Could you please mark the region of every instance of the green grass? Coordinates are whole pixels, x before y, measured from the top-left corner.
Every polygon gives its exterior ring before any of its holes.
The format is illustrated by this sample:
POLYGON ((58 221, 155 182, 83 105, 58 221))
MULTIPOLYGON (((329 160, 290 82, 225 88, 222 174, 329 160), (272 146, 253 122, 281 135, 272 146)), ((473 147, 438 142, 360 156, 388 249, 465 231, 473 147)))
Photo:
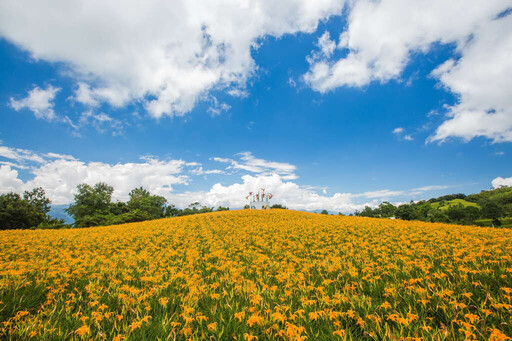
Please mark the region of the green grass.
MULTIPOLYGON (((474 221, 475 225, 486 227, 489 227, 493 225, 492 223, 492 219, 480 219, 474 221)), ((505 217, 500 219, 502 225, 499 227, 512 228, 512 217, 505 217)))
POLYGON ((463 205, 461 206, 466 207, 470 206, 480 208, 478 204, 464 200, 465 199, 455 199, 448 201, 444 202, 444 206, 440 206, 441 202, 435 202, 431 204, 432 207, 437 209, 437 208, 444 211, 453 206, 463 205))

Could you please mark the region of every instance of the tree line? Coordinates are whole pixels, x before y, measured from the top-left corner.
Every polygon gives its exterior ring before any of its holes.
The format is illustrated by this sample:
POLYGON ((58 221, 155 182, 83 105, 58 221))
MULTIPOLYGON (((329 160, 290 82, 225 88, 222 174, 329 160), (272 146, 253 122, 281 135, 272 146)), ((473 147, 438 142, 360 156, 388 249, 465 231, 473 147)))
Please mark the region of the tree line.
POLYGON ((453 194, 427 200, 398 205, 396 206, 389 202, 383 202, 377 208, 372 208, 367 206, 361 211, 356 211, 353 215, 367 217, 392 218, 392 217, 404 220, 419 220, 429 222, 437 222, 489 226, 509 226, 511 221, 508 217, 512 217, 512 187, 503 187, 496 189, 484 191, 477 194, 466 195, 462 194, 453 194))
MULTIPOLYGON (((147 190, 141 187, 133 189, 129 194, 129 200, 125 202, 120 201, 112 202, 112 196, 115 188, 101 181, 93 186, 86 184, 77 185, 77 192, 74 196, 74 202, 65 210, 74 220, 74 224, 66 224, 64 220, 52 218, 49 214, 51 207, 51 200, 47 198, 44 189, 39 187, 20 195, 16 193, 9 193, 0 195, 0 229, 46 229, 53 228, 103 226, 142 221, 163 218, 210 212, 214 211, 213 207, 203 206, 196 202, 183 209, 178 208, 171 204, 162 196, 152 194, 147 190)), ((219 206, 215 211, 222 211, 229 210, 229 207, 219 206)))
MULTIPOLYGON (((115 188, 101 181, 93 186, 86 184, 79 184, 73 202, 65 211, 74 219, 74 223, 68 226, 63 219, 57 219, 50 216, 51 200, 47 198, 44 189, 39 187, 21 194, 9 193, 0 195, 0 229, 39 229, 73 227, 103 226, 203 213, 229 210, 229 207, 220 206, 216 209, 195 202, 183 209, 168 203, 164 197, 152 194, 147 190, 141 187, 133 189, 129 194, 129 200, 125 202, 111 200, 115 188)), ((505 187, 469 195, 455 194, 395 206, 389 202, 383 202, 377 208, 366 207, 361 211, 356 211, 353 215, 367 217, 390 218, 461 224, 474 224, 484 226, 512 226, 512 187, 505 187)), ((282 204, 274 204, 271 208, 287 209, 282 204)), ((325 209, 320 214, 329 214, 325 209)), ((247 204, 244 208, 250 208, 247 204)))

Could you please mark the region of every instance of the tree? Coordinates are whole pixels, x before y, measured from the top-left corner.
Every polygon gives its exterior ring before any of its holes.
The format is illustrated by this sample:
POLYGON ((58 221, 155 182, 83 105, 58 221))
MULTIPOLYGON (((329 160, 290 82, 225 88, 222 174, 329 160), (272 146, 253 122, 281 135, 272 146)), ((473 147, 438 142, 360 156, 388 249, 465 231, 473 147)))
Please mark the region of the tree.
POLYGON ((139 210, 149 218, 147 219, 156 219, 164 217, 165 213, 165 206, 167 201, 164 197, 156 195, 151 195, 151 193, 144 188, 140 187, 132 190, 129 195, 130 199, 127 204, 129 211, 139 210))
POLYGON ((449 217, 452 222, 461 222, 465 217, 465 213, 464 208, 461 204, 456 206, 450 206, 446 212, 447 216, 449 217))
POLYGON ((323 209, 325 210, 322 210, 320 214, 328 215, 329 214, 327 210, 323 209))
POLYGON ((397 208, 392 204, 386 201, 380 204, 377 210, 380 217, 388 218, 391 217, 395 216, 396 210, 397 208))
POLYGON ((363 210, 357 214, 358 216, 367 217, 374 217, 376 216, 376 212, 370 207, 369 206, 365 206, 363 210))
POLYGON ((24 229, 33 228, 50 221, 54 223, 56 222, 46 215, 50 210, 50 205, 51 201, 45 196, 45 191, 40 187, 25 192, 22 197, 18 194, 13 192, 0 195, 0 229, 24 229))
POLYGON ((497 205, 495 202, 491 201, 486 201, 482 206, 482 215, 483 217, 488 219, 492 219, 494 225, 499 226, 501 226, 501 221, 498 219, 503 216, 503 208, 497 205))
POLYGON ((172 205, 168 205, 165 210, 165 216, 168 217, 176 217, 182 215, 182 210, 178 208, 171 204, 172 205))
POLYGON ((414 210, 412 206, 408 204, 399 205, 396 211, 396 217, 403 220, 410 220, 414 219, 415 215, 414 214, 414 210))
POLYGON ((231 209, 228 207, 219 206, 217 209, 217 211, 228 211, 231 209))
POLYGON ((286 209, 288 208, 283 205, 279 204, 275 204, 273 205, 269 208, 274 209, 286 209))
POLYGON ((51 202, 49 198, 47 198, 44 190, 42 187, 38 187, 30 191, 25 191, 23 195, 24 199, 28 201, 32 205, 40 212, 46 214, 51 210, 51 205, 50 207, 51 202))
POLYGON ((114 189, 106 183, 101 182, 94 185, 94 187, 87 184, 79 184, 77 187, 77 192, 74 196, 74 203, 64 210, 75 219, 75 226, 79 227, 94 226, 101 225, 104 220, 100 216, 110 214, 112 208, 111 199, 114 189))

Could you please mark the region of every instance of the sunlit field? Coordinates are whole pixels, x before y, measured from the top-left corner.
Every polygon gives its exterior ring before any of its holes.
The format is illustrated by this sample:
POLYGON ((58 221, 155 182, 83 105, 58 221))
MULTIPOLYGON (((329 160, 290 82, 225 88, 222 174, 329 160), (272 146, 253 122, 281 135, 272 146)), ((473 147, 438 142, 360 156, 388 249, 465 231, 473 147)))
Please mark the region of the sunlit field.
POLYGON ((68 230, 0 231, 0 338, 46 340, 76 339, 111 340, 373 340, 509 340, 512 335, 512 230, 436 224, 379 219, 332 216, 282 210, 253 211, 242 210, 197 215, 116 226, 68 230))

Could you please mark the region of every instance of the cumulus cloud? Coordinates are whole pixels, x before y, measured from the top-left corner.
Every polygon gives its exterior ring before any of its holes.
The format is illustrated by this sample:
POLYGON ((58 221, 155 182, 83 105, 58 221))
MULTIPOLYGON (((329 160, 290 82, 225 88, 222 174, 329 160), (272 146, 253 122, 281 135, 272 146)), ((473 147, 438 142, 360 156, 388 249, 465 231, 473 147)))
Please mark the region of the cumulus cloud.
POLYGON ((319 21, 340 13, 344 5, 344 0, 325 0, 317 1, 299 0, 273 1, 268 0, 240 1, 213 0, 209 1, 188 0, 166 1, 159 0, 143 1, 115 1, 106 3, 102 1, 64 0, 54 1, 51 6, 44 2, 25 0, 9 0, 0 2, 0 35, 29 52, 34 59, 41 59, 51 62, 63 62, 77 82, 76 100, 87 105, 95 105, 99 102, 107 102, 117 107, 135 100, 142 100, 149 113, 157 118, 167 115, 183 115, 192 109, 199 98, 213 88, 224 89, 234 96, 245 96, 245 83, 257 69, 250 50, 257 48, 261 38, 270 35, 276 37, 299 32, 314 32, 319 21))
POLYGON ((280 175, 284 180, 293 180, 299 178, 295 173, 297 167, 288 163, 275 162, 257 158, 254 157, 251 152, 243 152, 236 154, 240 160, 235 160, 233 159, 216 157, 212 158, 214 161, 231 164, 226 169, 243 170, 263 176, 274 174, 280 175))
POLYGON ((341 86, 361 87, 373 82, 385 83, 390 80, 399 78, 414 53, 426 53, 436 44, 454 44, 460 59, 447 61, 432 73, 444 87, 455 94, 460 101, 448 111, 448 120, 441 125, 428 141, 443 141, 452 135, 467 140, 480 135, 489 138, 495 142, 512 141, 512 104, 510 94, 512 90, 512 15, 498 15, 510 7, 510 0, 491 0, 483 2, 478 0, 430 1, 394 0, 359 0, 351 3, 347 28, 338 39, 337 48, 346 53, 339 59, 334 58, 325 34, 319 40, 319 51, 313 51, 309 60, 311 69, 304 75, 304 81, 315 90, 324 93, 341 86))
POLYGON ((36 86, 31 90, 28 93, 27 97, 17 100, 11 97, 10 100, 10 105, 14 110, 19 111, 23 109, 27 109, 33 112, 36 117, 41 119, 52 120, 57 117, 54 111, 54 104, 53 102, 56 95, 61 89, 48 85, 46 89, 42 89, 36 86))
POLYGON ((492 184, 493 188, 505 187, 509 187, 512 186, 512 177, 506 178, 498 177, 492 180, 492 184))
POLYGON ((86 183, 92 185, 101 181, 106 182, 116 188, 113 196, 114 200, 127 200, 129 192, 136 187, 142 186, 148 189, 152 193, 168 197, 176 184, 187 184, 189 178, 181 172, 185 163, 180 160, 163 160, 153 159, 137 163, 109 164, 98 162, 85 162, 74 160, 58 159, 46 163, 32 170, 34 176, 31 180, 24 182, 18 178, 18 172, 7 165, 2 165, 0 175, 0 191, 4 192, 9 191, 21 192, 25 190, 40 186, 44 188, 54 204, 67 204, 73 201, 73 196, 79 183, 86 183))
POLYGON ((404 128, 400 127, 395 128, 392 132, 394 134, 398 135, 404 132, 404 128))
POLYGON ((16 192, 23 186, 23 181, 18 178, 18 172, 14 169, 12 169, 10 165, 0 165, 0 193, 11 192, 13 191, 16 192))
POLYGON ((448 119, 440 125, 428 141, 443 141, 450 137, 459 137, 467 141, 478 136, 489 138, 494 142, 512 142, 512 80, 512 14, 500 19, 492 21, 475 32, 473 38, 459 49, 463 57, 459 61, 450 60, 438 67, 433 73, 446 88, 458 96, 459 100, 457 104, 449 108, 447 115, 448 119))
POLYGON ((384 199, 391 197, 408 196, 426 191, 446 188, 446 186, 426 186, 407 191, 394 191, 386 189, 361 193, 336 193, 327 196, 327 188, 322 186, 300 185, 291 181, 296 178, 296 166, 286 163, 269 161, 256 158, 249 152, 237 154, 239 161, 227 158, 214 158, 215 161, 228 164, 226 169, 244 171, 252 174, 241 175, 241 182, 235 182, 227 185, 218 183, 206 191, 193 191, 177 192, 175 187, 179 185, 186 186, 194 179, 192 176, 217 174, 234 175, 222 169, 204 169, 201 163, 181 160, 162 160, 153 156, 144 156, 137 162, 111 164, 102 162, 84 162, 70 155, 55 153, 40 154, 27 150, 0 146, 0 157, 22 163, 17 165, 10 161, 0 161, 0 193, 12 191, 20 193, 35 187, 43 187, 54 204, 67 204, 72 203, 77 184, 86 183, 92 185, 99 182, 106 182, 116 188, 112 199, 126 201, 131 189, 142 186, 155 194, 163 196, 176 206, 184 207, 193 202, 199 202, 204 205, 213 206, 223 205, 238 208, 246 205, 245 196, 249 192, 264 188, 275 196, 274 202, 283 204, 292 209, 307 210, 315 210, 326 209, 332 211, 350 212, 367 206, 375 206, 384 199), (25 170, 32 175, 31 179, 24 181, 20 178, 16 167, 25 170))
POLYGON ((74 95, 72 99, 87 106, 94 107, 98 106, 99 104, 98 100, 94 98, 95 96, 91 90, 90 86, 87 84, 82 82, 78 82, 77 87, 75 90, 74 95))
POLYGON ((304 210, 315 210, 326 209, 332 211, 348 212, 363 208, 367 204, 357 204, 352 201, 353 195, 349 193, 335 193, 333 196, 321 195, 312 190, 302 187, 295 183, 290 181, 285 181, 280 175, 275 174, 267 176, 257 176, 245 175, 241 177, 242 182, 229 185, 223 185, 219 183, 213 185, 209 191, 205 192, 189 192, 172 195, 171 201, 182 207, 186 206, 191 203, 191 198, 196 198, 201 204, 214 207, 219 206, 242 207, 249 203, 245 199, 249 192, 253 192, 265 187, 267 193, 272 193, 275 197, 270 201, 274 203, 279 203, 293 209, 304 210))

